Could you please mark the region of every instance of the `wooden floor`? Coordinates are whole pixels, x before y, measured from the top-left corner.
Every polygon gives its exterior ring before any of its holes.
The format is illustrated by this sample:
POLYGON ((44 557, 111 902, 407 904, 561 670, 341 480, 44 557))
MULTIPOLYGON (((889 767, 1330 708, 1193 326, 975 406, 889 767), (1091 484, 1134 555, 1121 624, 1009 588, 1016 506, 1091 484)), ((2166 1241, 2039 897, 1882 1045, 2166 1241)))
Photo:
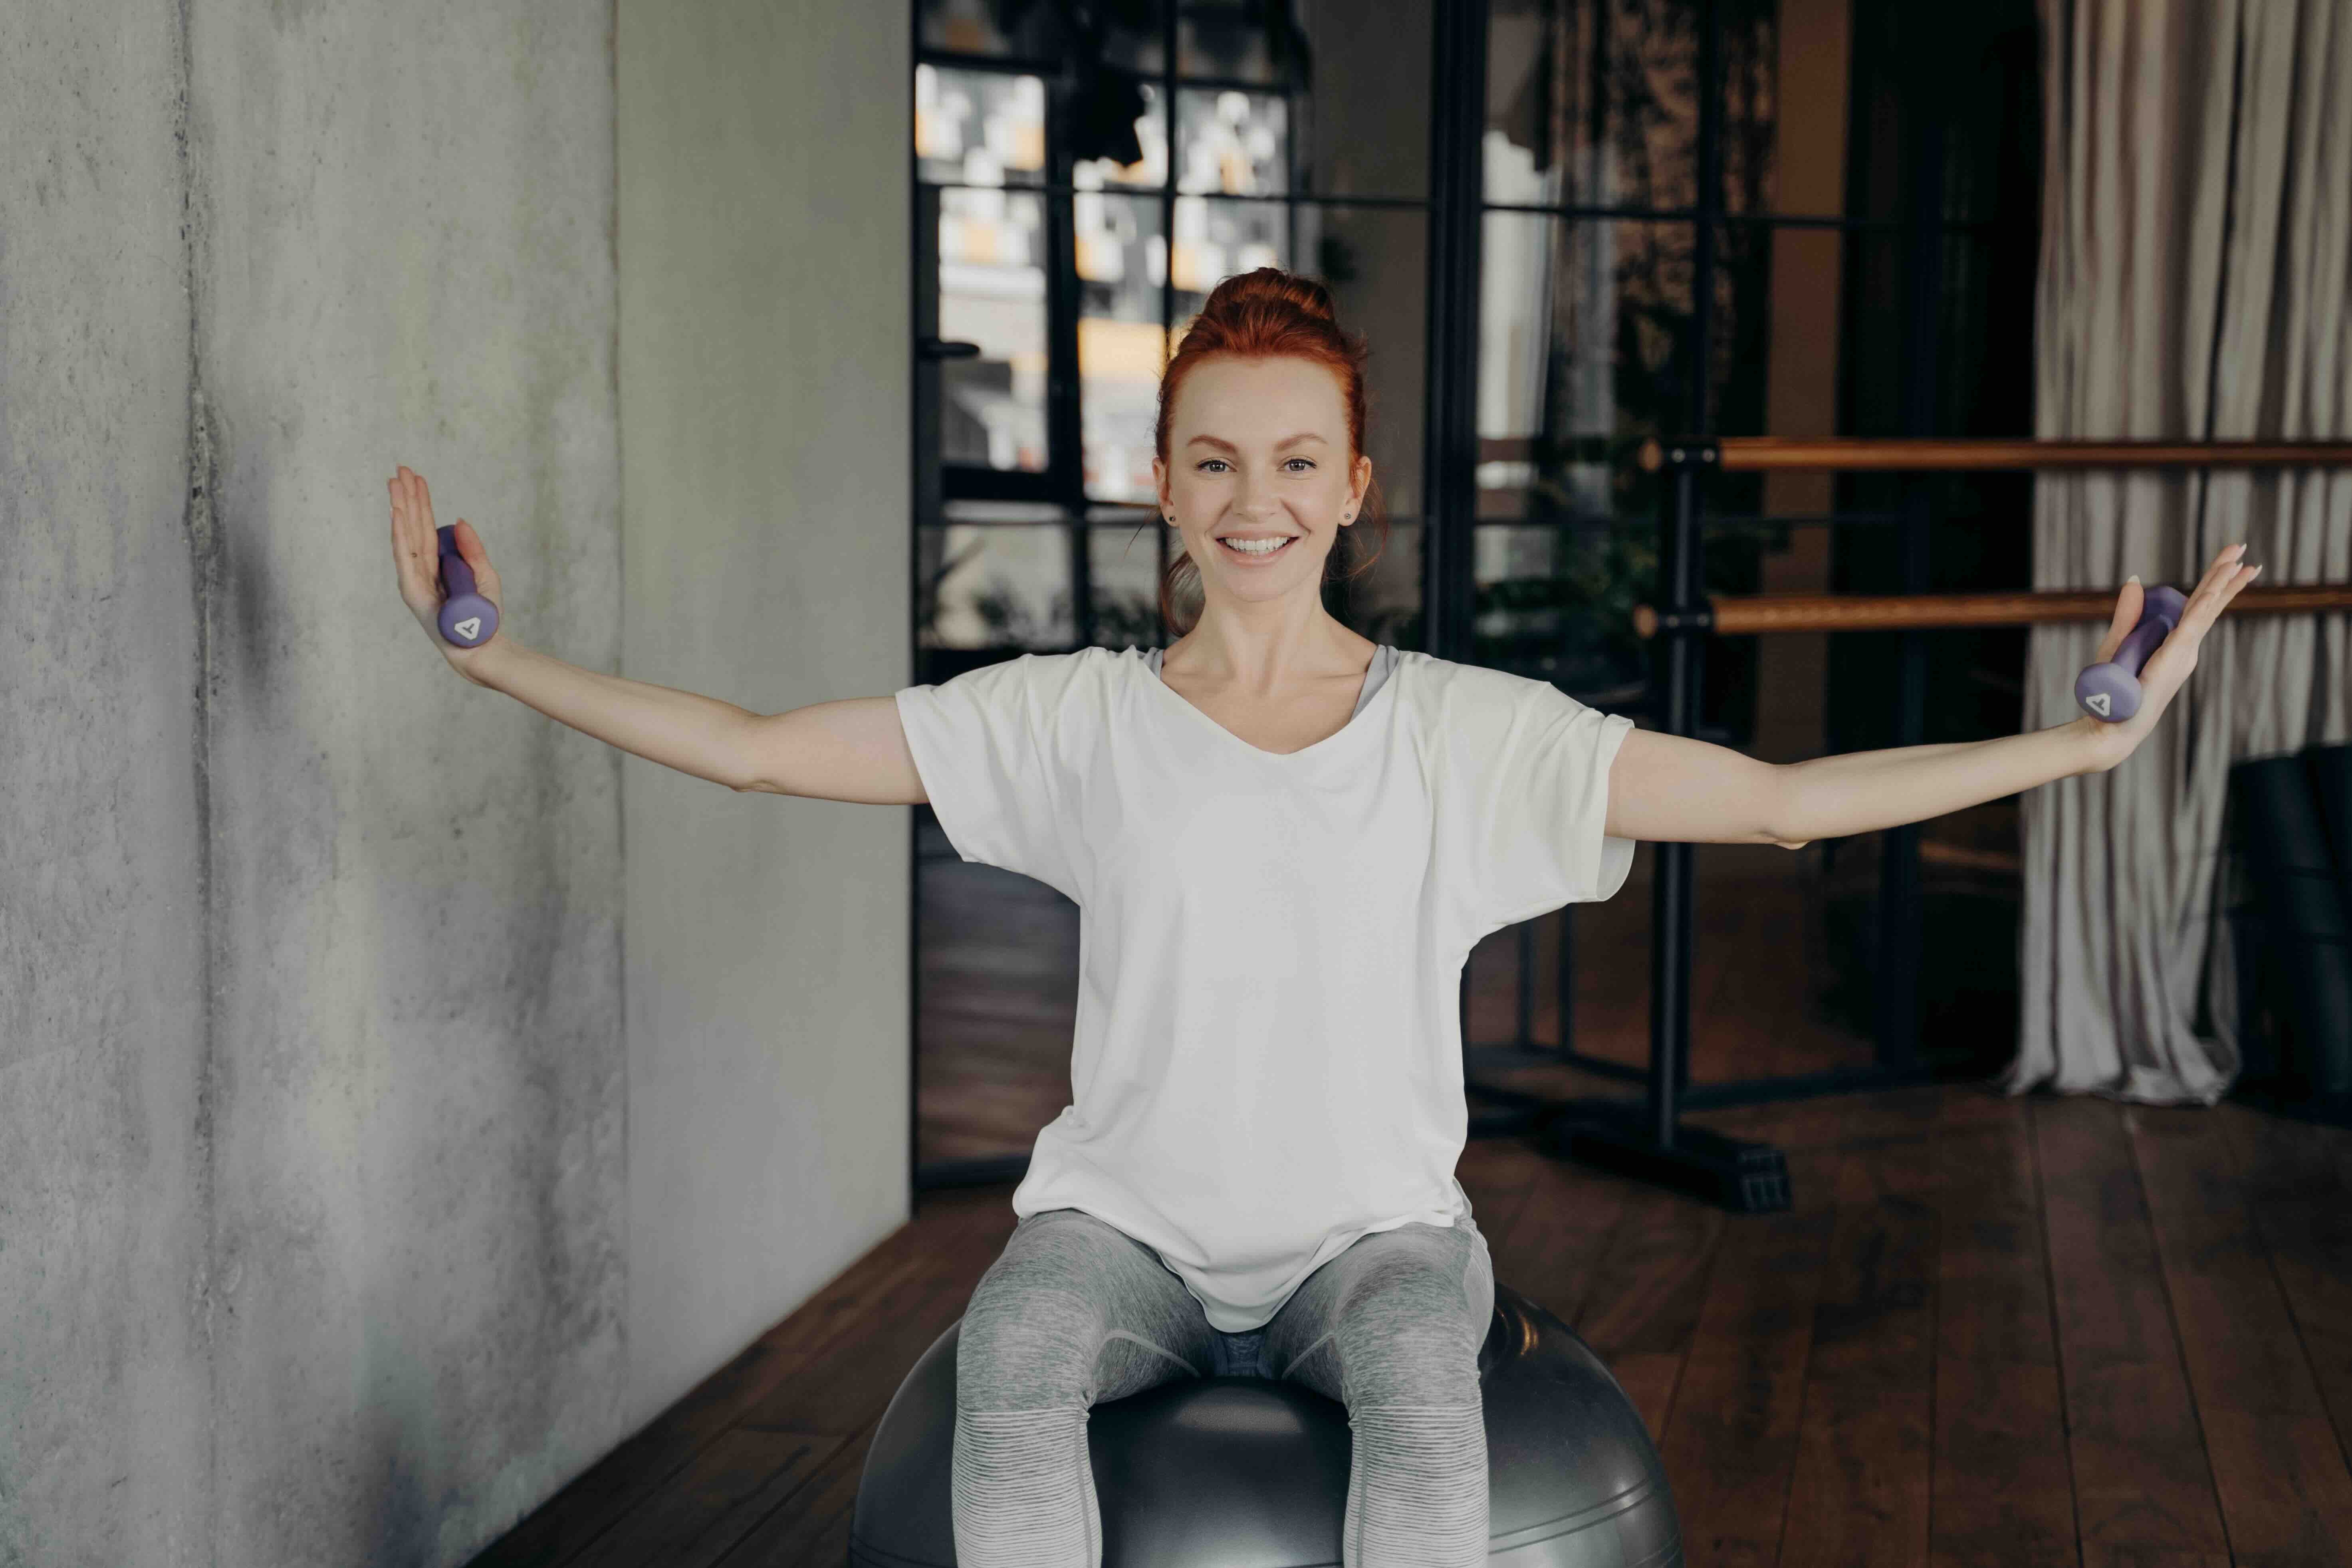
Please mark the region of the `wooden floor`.
MULTIPOLYGON (((1786 1215, 1741 1217, 1543 1156, 1524 1139, 1474 1141, 1460 1166, 1503 1280, 1567 1320, 1613 1369, 1661 1444, 1694 1568, 1770 1563, 2122 1568, 2345 1563, 2352 1531, 2352 1132, 2267 1117, 2242 1107, 2151 1110, 2090 1100, 2007 1100, 1973 1087, 1937 1086, 1702 1115, 1694 1121, 1780 1142, 1790 1163, 1795 1205, 1786 1215)), ((907 1368, 952 1322, 1010 1232, 1009 1186, 922 1194, 913 1221, 477 1561, 481 1568, 622 1563, 656 1567, 840 1564, 863 1458, 875 1424, 907 1368)))

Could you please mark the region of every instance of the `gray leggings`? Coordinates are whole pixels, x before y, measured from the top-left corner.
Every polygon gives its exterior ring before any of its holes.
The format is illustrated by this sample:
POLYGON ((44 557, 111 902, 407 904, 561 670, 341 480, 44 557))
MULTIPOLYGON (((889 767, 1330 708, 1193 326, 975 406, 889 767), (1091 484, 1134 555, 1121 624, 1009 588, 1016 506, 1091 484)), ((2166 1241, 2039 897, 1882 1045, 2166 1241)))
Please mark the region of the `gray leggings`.
POLYGON ((959 1331, 952 1480, 953 1534, 960 1568, 1100 1568, 1103 1539, 1086 1436, 1088 1409, 1187 1374, 1291 1378, 1346 1405, 1353 1442, 1342 1545, 1344 1568, 1474 1568, 1488 1561, 1487 1459, 1475 1360, 1493 1314, 1494 1281, 1486 1242, 1467 1215, 1450 1229, 1417 1222, 1363 1237, 1317 1269, 1260 1331, 1230 1335, 1210 1327, 1199 1304, 1153 1249, 1085 1211, 1062 1207, 1024 1217, 976 1288, 959 1331))

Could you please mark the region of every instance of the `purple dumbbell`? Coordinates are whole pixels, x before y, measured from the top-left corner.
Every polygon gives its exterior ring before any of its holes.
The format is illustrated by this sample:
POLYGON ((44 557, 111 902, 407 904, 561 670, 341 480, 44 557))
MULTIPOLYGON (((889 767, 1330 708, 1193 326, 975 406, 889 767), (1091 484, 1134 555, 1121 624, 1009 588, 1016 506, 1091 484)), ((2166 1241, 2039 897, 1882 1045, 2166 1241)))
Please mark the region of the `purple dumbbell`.
POLYGON ((2093 718, 2117 723, 2131 719, 2138 710, 2142 694, 2138 676, 2146 661, 2178 624, 2186 608, 2187 597, 2172 587, 2160 585, 2146 589, 2140 619, 2117 647, 2111 661, 2088 666, 2079 674, 2074 689, 2079 706, 2093 718))
POLYGON ((499 620, 497 607, 478 593, 473 573, 457 550, 452 524, 436 528, 440 579, 446 596, 437 616, 437 626, 445 640, 456 646, 474 648, 494 636, 499 620))

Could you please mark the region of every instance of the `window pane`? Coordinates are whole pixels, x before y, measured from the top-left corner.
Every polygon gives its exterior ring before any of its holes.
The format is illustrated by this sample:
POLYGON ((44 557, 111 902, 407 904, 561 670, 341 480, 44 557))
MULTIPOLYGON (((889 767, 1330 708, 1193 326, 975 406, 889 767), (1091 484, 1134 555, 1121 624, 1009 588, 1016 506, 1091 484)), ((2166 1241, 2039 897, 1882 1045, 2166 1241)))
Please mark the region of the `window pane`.
POLYGON ((1041 183, 1045 165, 1045 86, 1040 77, 919 65, 916 68, 915 140, 919 178, 927 182, 989 186, 1041 183))
MULTIPOLYGON (((1067 647, 1073 638, 1070 529, 1056 523, 990 521, 920 527, 917 531, 920 581, 926 590, 919 608, 919 647, 1067 647)), ((961 502, 950 505, 950 516, 1001 518, 1051 516, 1049 510, 961 502)))
MULTIPOLYGON (((1645 512, 1652 479, 1608 460, 1607 443, 1694 430, 1690 362, 1696 226, 1687 223, 1554 218, 1540 215, 1489 213, 1484 231, 1478 426, 1488 467, 1480 479, 1485 488, 1534 488, 1553 510, 1645 512)), ((1739 434, 1758 433, 1766 363, 1763 310, 1765 231, 1754 225, 1717 229, 1706 429, 1739 434)))
MULTIPOLYGON (((997 23, 998 13, 1012 9, 990 0, 918 0, 922 47, 935 50, 1034 58, 1061 58, 1070 49, 1066 6, 1024 5, 1010 33, 997 23)), ((1099 55, 1107 62, 1156 74, 1162 70, 1164 24, 1160 0, 1125 0, 1101 16, 1105 29, 1099 55)))
POLYGON ((1198 196, 1179 196, 1172 205, 1175 228, 1172 261, 1176 319, 1180 322, 1199 311, 1210 290, 1224 277, 1269 266, 1289 266, 1291 208, 1281 203, 1213 200, 1198 196))
POLYGON ((1042 197, 996 190, 946 189, 940 192, 939 331, 944 339, 973 342, 982 349, 979 357, 942 363, 942 461, 999 469, 1042 471, 1048 466, 1045 398, 1047 340, 1042 197))
POLYGON ((1619 530, 1483 526, 1474 535, 1475 647, 1478 661, 1541 674, 1588 700, 1632 701, 1646 689, 1650 650, 1633 630, 1632 609, 1654 593, 1654 542, 1646 529, 1619 530))
POLYGON ((1290 99, 1293 186, 1304 194, 1420 198, 1428 189, 1430 55, 1433 29, 1432 0, 1381 0, 1374 26, 1360 0, 1321 0, 1303 6, 1315 68, 1309 90, 1296 91, 1290 99))
POLYGON ((1085 492, 1096 501, 1150 500, 1154 493, 1150 472, 1158 383, 1166 353, 1159 262, 1161 252, 1159 199, 1081 190, 1073 197, 1076 263, 1083 295, 1078 336, 1085 492))
MULTIPOLYGON (((1707 8, 1696 0, 1494 0, 1489 26, 1487 126, 1484 163, 1487 201, 1685 210, 1696 205, 1701 32, 1707 8)), ((1774 0, 1715 0, 1721 25, 1718 67, 1722 85, 1723 199, 1727 211, 1751 211, 1769 205, 1777 48, 1774 0)))
POLYGON ((1161 568, 1162 535, 1174 535, 1155 510, 1142 510, 1119 526, 1097 526, 1089 529, 1089 556, 1096 644, 1113 648, 1156 647, 1163 643, 1157 598, 1161 568))
POLYGON ((1288 107, 1285 99, 1276 95, 1179 88, 1177 124, 1179 189, 1184 192, 1236 195, 1286 195, 1288 185, 1288 107))
POLYGON ((1228 79, 1274 85, 1302 84, 1308 69, 1312 51, 1291 3, 1243 5, 1225 0, 1179 0, 1178 74, 1228 79))

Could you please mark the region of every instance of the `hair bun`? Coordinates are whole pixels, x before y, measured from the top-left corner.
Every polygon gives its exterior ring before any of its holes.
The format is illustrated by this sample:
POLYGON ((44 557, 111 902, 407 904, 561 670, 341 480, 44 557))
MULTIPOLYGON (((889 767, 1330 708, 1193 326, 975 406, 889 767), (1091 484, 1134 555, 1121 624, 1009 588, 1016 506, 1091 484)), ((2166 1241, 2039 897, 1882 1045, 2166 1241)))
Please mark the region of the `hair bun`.
POLYGON ((1202 307, 1201 316, 1212 318, 1253 307, 1287 309, 1327 322, 1336 322, 1336 313, 1328 289, 1319 281, 1270 266, 1225 278, 1216 285, 1202 307))

